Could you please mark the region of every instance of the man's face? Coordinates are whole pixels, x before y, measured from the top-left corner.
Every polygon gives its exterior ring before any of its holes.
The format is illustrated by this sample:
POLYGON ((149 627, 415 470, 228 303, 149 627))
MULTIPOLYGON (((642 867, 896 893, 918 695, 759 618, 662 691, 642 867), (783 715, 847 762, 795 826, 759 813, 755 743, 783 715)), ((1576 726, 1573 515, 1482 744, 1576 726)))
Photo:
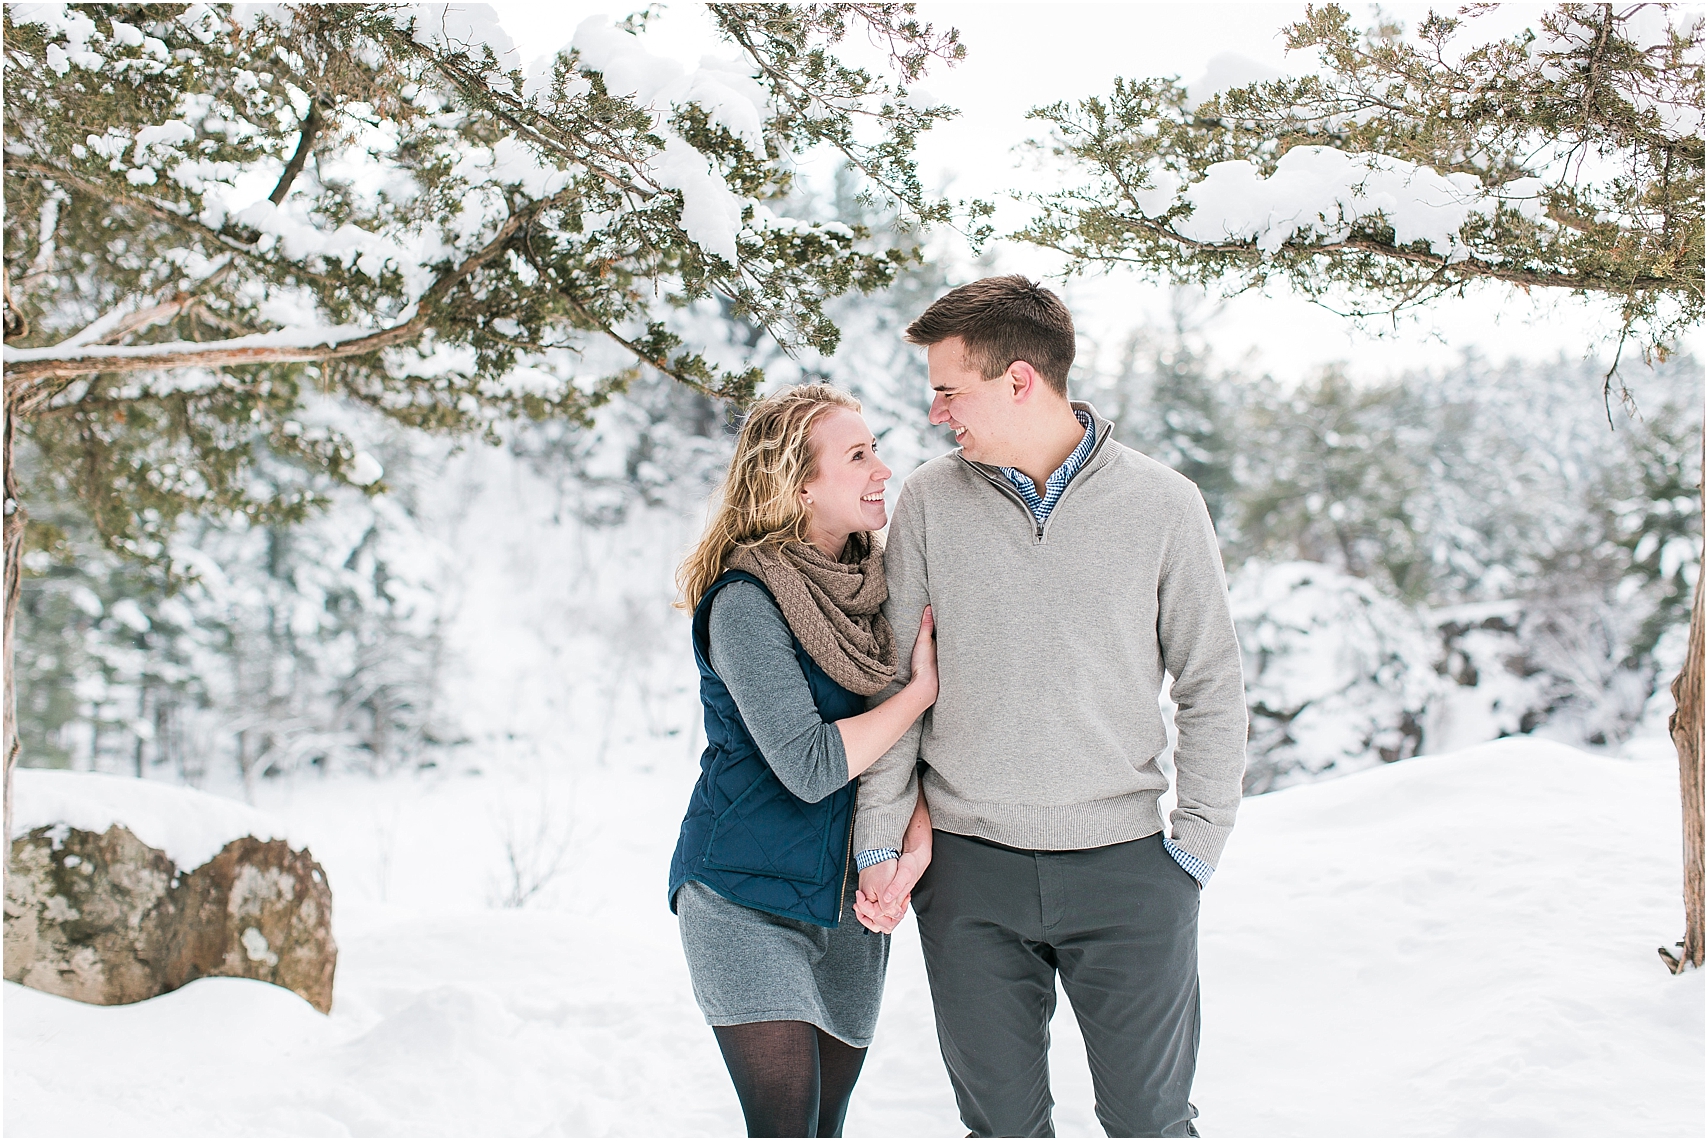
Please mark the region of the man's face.
POLYGON ((1013 386, 1006 373, 988 380, 969 364, 963 340, 956 336, 927 347, 927 358, 930 382, 934 395, 928 420, 934 425, 947 424, 967 459, 997 466, 1012 462, 1010 439, 1016 411, 1013 386))

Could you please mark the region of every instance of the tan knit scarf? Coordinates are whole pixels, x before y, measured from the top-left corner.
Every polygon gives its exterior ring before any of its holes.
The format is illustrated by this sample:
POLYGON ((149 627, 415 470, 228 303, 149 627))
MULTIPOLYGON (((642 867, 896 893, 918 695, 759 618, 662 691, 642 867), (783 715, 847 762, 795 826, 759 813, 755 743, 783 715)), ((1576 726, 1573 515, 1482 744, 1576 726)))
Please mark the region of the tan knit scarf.
POLYGON ((792 632, 816 663, 837 683, 861 696, 871 696, 896 678, 896 649, 892 629, 879 610, 887 595, 881 545, 867 532, 851 534, 841 560, 833 559, 811 544, 792 540, 779 548, 738 547, 726 561, 727 568, 749 572, 760 578, 771 592, 792 632))

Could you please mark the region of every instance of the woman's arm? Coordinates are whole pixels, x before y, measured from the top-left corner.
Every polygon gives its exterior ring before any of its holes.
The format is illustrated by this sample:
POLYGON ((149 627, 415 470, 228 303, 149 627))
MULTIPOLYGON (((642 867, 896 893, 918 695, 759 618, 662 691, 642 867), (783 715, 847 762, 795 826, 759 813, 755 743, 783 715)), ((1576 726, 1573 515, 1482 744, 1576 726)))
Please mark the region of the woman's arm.
POLYGON ((938 686, 934 622, 931 609, 928 605, 923 613, 911 660, 912 677, 904 687, 881 704, 866 712, 834 723, 840 732, 847 758, 849 780, 857 777, 879 759, 936 700, 938 686))
POLYGON ((728 689, 747 728, 769 767, 792 794, 811 804, 848 785, 848 766, 841 733, 819 713, 794 648, 795 640, 780 611, 762 588, 746 581, 726 585, 711 603, 709 661, 728 689))

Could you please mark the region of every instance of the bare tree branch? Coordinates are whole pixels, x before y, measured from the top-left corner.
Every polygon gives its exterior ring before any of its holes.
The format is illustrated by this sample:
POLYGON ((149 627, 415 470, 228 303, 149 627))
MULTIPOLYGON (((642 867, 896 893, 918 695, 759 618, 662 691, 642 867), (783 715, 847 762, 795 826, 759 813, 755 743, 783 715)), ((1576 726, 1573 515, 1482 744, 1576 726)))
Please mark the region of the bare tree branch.
POLYGON ((303 169, 323 122, 319 99, 311 96, 307 114, 303 121, 299 143, 272 192, 268 196, 268 200, 279 206, 293 182, 303 169))

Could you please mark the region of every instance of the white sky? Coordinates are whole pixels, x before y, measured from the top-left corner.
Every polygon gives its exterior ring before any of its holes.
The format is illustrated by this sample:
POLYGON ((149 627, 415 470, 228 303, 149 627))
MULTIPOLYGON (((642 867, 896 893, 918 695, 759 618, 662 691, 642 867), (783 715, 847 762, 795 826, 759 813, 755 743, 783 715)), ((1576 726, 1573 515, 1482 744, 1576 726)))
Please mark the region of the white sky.
MULTIPOLYGON (((1286 54, 1280 29, 1304 14, 1302 3, 919 3, 918 15, 939 27, 959 28, 968 58, 953 69, 937 68, 921 85, 933 98, 960 109, 960 117, 922 136, 916 156, 928 185, 943 186, 953 196, 998 200, 998 228, 1022 225, 1030 212, 1011 192, 1049 188, 1052 174, 1023 159, 1017 145, 1039 133, 1025 112, 1040 104, 1107 93, 1114 77, 1170 75, 1196 81, 1216 57, 1231 53, 1276 71, 1305 71, 1315 57, 1286 54)), ((1489 284, 1393 323, 1369 322, 1363 327, 1285 293, 1247 294, 1228 303, 1205 333, 1224 361, 1252 355, 1258 366, 1280 377, 1297 379, 1338 361, 1365 377, 1456 360, 1469 347, 1491 358, 1577 356, 1600 350, 1617 321, 1611 306, 1489 284)), ((1096 341, 1113 342, 1126 328, 1167 315, 1170 291, 1123 269, 1110 274, 1074 279, 1061 287, 1083 331, 1096 341)), ((617 18, 642 3, 544 3, 513 0, 493 5, 528 61, 566 46, 580 20, 600 12, 617 18)), ((699 4, 674 3, 648 28, 649 47, 691 63, 706 52, 728 56, 735 50, 717 40, 699 4)), ((1047 276, 1060 264, 1054 255, 1021 243, 995 243, 997 269, 1047 276)), ((1467 35, 1509 35, 1533 21, 1542 5, 1510 3, 1475 21, 1467 35)), ((1428 5, 1393 4, 1383 10, 1412 26, 1428 12, 1428 5)), ((1703 359, 1700 329, 1688 346, 1703 359)))

